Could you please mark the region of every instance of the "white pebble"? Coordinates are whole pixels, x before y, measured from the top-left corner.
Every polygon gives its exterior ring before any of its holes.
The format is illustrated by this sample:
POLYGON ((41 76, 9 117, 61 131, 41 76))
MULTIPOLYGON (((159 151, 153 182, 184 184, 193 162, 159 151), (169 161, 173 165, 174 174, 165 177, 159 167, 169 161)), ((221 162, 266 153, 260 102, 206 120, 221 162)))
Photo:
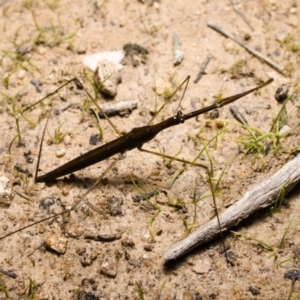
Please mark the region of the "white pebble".
POLYGON ((61 148, 56 151, 56 155, 58 158, 63 157, 66 153, 66 149, 65 148, 61 148))
POLYGON ((20 79, 24 79, 24 77, 25 77, 27 72, 23 69, 21 69, 18 73, 17 77, 20 79))
POLYGON ((70 145, 71 143, 71 139, 70 135, 66 135, 65 137, 64 135, 64 144, 66 145, 70 145))
POLYGON ((9 179, 3 174, 1 174, 0 177, 0 204, 7 206, 9 206, 14 197, 14 193, 9 183, 9 179))

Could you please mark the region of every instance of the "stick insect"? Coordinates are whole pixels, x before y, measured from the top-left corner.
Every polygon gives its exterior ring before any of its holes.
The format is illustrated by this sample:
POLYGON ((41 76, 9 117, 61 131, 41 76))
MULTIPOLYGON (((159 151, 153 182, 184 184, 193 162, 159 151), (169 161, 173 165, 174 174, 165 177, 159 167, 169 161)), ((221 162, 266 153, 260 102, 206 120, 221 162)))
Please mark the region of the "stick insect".
MULTIPOLYGON (((126 134, 116 139, 98 147, 78 157, 55 169, 41 176, 36 176, 36 182, 49 182, 59 177, 64 176, 102 161, 116 154, 125 152, 136 148, 141 151, 149 151, 142 148, 142 145, 150 141, 161 131, 173 126, 181 124, 190 119, 198 116, 214 109, 222 107, 235 101, 253 92, 258 90, 271 83, 274 79, 269 79, 269 80, 254 88, 238 94, 226 98, 207 107, 185 114, 180 110, 173 116, 157 124, 140 127, 136 127, 126 134)), ((190 77, 188 77, 181 85, 188 81, 190 77)), ((179 160, 182 162, 188 162, 184 160, 179 160)))
MULTIPOLYGON (((35 182, 48 182, 82 169, 94 164, 102 161, 116 154, 125 152, 136 148, 141 151, 165 157, 169 159, 202 167, 207 168, 207 166, 199 163, 192 163, 183 159, 173 157, 163 154, 144 149, 141 147, 146 143, 150 141, 160 132, 170 127, 181 124, 188 120, 217 108, 220 108, 233 102, 270 84, 273 80, 272 78, 253 88, 238 94, 220 100, 209 106, 185 114, 180 110, 173 116, 163 121, 156 124, 133 128, 130 132, 92 150, 43 175, 37 176, 42 148, 42 142, 40 147, 38 160, 35 175, 35 182)), ((72 208, 59 214, 53 215, 2 236, 0 240, 19 231, 55 217, 69 212, 74 209, 99 182, 102 177, 96 181, 80 199, 72 208)), ((86 90, 78 79, 74 78, 66 82, 65 84, 36 103, 25 109, 24 111, 29 109, 38 103, 58 92, 58 90, 73 81, 88 94, 91 99, 93 99, 87 90, 86 90)), ((171 98, 186 82, 186 85, 181 99, 181 101, 185 93, 190 76, 188 76, 185 80, 175 91, 170 97, 171 98)), ((95 104, 111 125, 115 128, 107 116, 102 111, 100 107, 95 102, 95 104)), ((163 109, 167 102, 157 111, 159 112, 163 109)), ((112 168, 113 164, 112 164, 105 173, 112 168)), ((47 123, 46 125, 43 134, 44 136, 47 123)), ((152 119, 149 124, 154 120, 152 119)))

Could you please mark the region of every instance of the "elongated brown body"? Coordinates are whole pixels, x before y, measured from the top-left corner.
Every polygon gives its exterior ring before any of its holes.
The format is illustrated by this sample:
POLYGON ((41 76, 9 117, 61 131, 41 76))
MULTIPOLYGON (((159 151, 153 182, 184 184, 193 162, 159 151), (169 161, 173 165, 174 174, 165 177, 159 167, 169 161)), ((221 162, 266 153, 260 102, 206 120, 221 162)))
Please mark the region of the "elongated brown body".
POLYGON ((246 91, 223 99, 207 107, 185 114, 180 111, 175 115, 157 124, 134 128, 126 134, 114 140, 96 148, 76 158, 52 171, 49 172, 41 176, 36 177, 36 182, 44 182, 51 181, 57 178, 74 172, 89 166, 106 159, 118 153, 122 153, 136 148, 141 148, 143 144, 151 140, 161 131, 169 127, 183 123, 187 120, 195 117, 204 113, 231 103, 242 97, 255 91, 271 83, 274 79, 269 79, 269 80, 254 88, 246 91))

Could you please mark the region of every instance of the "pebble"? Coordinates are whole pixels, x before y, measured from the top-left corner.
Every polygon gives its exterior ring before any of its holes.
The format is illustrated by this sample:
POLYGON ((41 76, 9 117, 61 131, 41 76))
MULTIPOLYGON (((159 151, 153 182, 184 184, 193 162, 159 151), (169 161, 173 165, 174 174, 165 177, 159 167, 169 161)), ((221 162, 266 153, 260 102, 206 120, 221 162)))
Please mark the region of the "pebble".
POLYGON ((209 272, 212 268, 211 261, 207 258, 203 259, 198 259, 194 266, 192 267, 192 271, 193 271, 198 274, 204 274, 209 272))
POLYGON ((110 277, 115 277, 117 274, 117 262, 115 257, 111 255, 106 255, 104 258, 100 268, 100 272, 110 277))
POLYGON ((47 51, 45 47, 41 46, 39 46, 38 48, 37 46, 37 51, 40 55, 44 55, 47 51))
POLYGON ((71 144, 71 140, 72 140, 70 136, 71 135, 65 135, 64 138, 64 144, 66 145, 70 145, 71 144))
POLYGON ((4 174, 0 174, 0 204, 2 205, 9 206, 11 203, 15 195, 9 182, 9 180, 4 174))
POLYGON ((69 226, 66 226, 65 230, 65 234, 66 236, 76 238, 81 236, 84 232, 84 230, 76 223, 71 224, 73 223, 69 224, 69 226))
POLYGON ((105 94, 111 97, 115 96, 117 92, 117 86, 119 82, 120 84, 120 77, 118 69, 116 64, 107 60, 103 60, 99 62, 96 69, 94 73, 94 82, 96 86, 96 87, 100 87, 100 91, 105 94))
POLYGON ((287 99, 289 91, 289 85, 285 84, 281 84, 283 85, 280 85, 280 87, 278 87, 275 93, 275 99, 280 103, 284 102, 287 99))
POLYGON ((83 267, 90 266, 92 265, 95 260, 96 260, 98 255, 97 251, 96 251, 91 248, 86 249, 86 247, 84 253, 81 254, 79 260, 83 267))
POLYGON ((188 291, 185 291, 184 293, 183 291, 182 300, 193 300, 194 298, 192 293, 188 291))
POLYGON ((113 216, 122 215, 122 211, 123 199, 118 197, 117 197, 114 196, 107 199, 107 204, 109 211, 112 217, 113 216))
POLYGON ((18 73, 17 75, 18 79, 24 79, 25 77, 27 72, 23 69, 21 69, 18 73))
POLYGON ((291 131, 291 127, 287 126, 289 125, 284 125, 280 130, 278 134, 279 134, 280 137, 285 136, 287 136, 291 131))
POLYGON ((135 245, 135 243, 129 238, 127 237, 123 239, 121 243, 123 247, 134 247, 135 245))
POLYGON ((49 236, 45 241, 45 243, 47 247, 48 248, 55 251, 60 254, 64 254, 66 250, 67 246, 67 239, 63 237, 59 237, 55 235, 51 235, 53 236, 49 236))
POLYGON ((63 157, 66 153, 66 149, 65 148, 61 148, 56 151, 56 156, 59 158, 63 157))

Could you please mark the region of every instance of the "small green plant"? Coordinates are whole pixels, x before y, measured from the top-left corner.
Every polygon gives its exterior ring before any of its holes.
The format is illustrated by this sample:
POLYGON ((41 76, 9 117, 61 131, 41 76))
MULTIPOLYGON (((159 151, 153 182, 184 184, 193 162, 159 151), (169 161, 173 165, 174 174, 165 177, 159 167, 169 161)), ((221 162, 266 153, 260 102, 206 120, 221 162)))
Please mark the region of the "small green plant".
POLYGON ((55 130, 53 135, 50 135, 48 131, 48 134, 50 138, 52 143, 54 144, 58 144, 62 142, 64 137, 66 134, 61 132, 61 129, 64 123, 63 121, 55 130))
POLYGON ((241 59, 237 61, 236 61, 233 66, 229 69, 229 72, 231 76, 231 78, 236 79, 236 78, 240 78, 243 73, 243 69, 246 64, 246 61, 242 59, 241 59))
POLYGON ((286 35, 281 42, 281 45, 285 47, 285 51, 290 51, 297 54, 298 58, 300 58, 300 42, 297 42, 297 37, 298 31, 297 33, 293 33, 286 35))
POLYGON ((20 121, 21 118, 25 120, 28 124, 34 127, 36 125, 34 122, 24 115, 23 111, 25 111, 23 109, 17 106, 18 101, 17 101, 21 92, 20 90, 16 95, 12 96, 10 96, 1 92, 2 96, 4 96, 4 100, 3 100, 7 107, 9 112, 14 119, 15 121, 17 133, 16 134, 13 138, 9 145, 8 149, 8 153, 10 153, 12 145, 16 139, 19 143, 21 143, 22 138, 21 134, 20 121))
POLYGON ((29 279, 28 291, 27 294, 28 300, 37 300, 37 298, 35 298, 35 294, 39 288, 41 286, 37 284, 30 278, 29 279))
MULTIPOLYGON (((30 1, 24 1, 23 4, 24 8, 25 8, 30 12, 37 31, 37 35, 36 36, 33 40, 35 45, 40 45, 42 44, 47 46, 51 48, 56 47, 66 42, 70 42, 72 40, 76 33, 74 32, 70 33, 66 35, 63 28, 59 25, 54 25, 51 21, 51 26, 49 27, 44 27, 40 26, 37 20, 34 9, 33 5, 33 1, 28 0, 30 1)), ((61 22, 58 19, 59 23, 61 22)))
POLYGON ((0 291, 2 291, 7 299, 10 299, 10 296, 4 283, 0 280, 0 291))
POLYGON ((136 283, 136 290, 138 294, 139 299, 141 300, 145 300, 144 295, 144 294, 141 283, 137 282, 136 283))
POLYGON ((140 8, 139 6, 139 11, 140 19, 143 29, 143 31, 147 34, 151 36, 155 36, 159 30, 162 26, 163 25, 155 25, 147 26, 146 21, 145 23, 144 17, 141 12, 140 8))
MULTIPOLYGON (((300 100, 298 100, 288 112, 284 114, 287 105, 291 100, 299 91, 300 87, 294 89, 292 94, 288 96, 281 106, 280 110, 275 117, 272 123, 268 132, 264 132, 256 128, 250 126, 246 124, 237 124, 244 128, 249 134, 236 139, 238 143, 244 145, 244 154, 246 155, 254 153, 258 155, 262 158, 272 149, 274 155, 278 154, 281 151, 289 151, 289 149, 284 147, 282 140, 294 130, 300 123, 298 122, 292 126, 288 132, 282 133, 280 131, 283 126, 286 122, 288 117, 290 116, 294 109, 298 107, 300 100)), ((295 151, 294 147, 292 150, 290 151, 295 151)))

